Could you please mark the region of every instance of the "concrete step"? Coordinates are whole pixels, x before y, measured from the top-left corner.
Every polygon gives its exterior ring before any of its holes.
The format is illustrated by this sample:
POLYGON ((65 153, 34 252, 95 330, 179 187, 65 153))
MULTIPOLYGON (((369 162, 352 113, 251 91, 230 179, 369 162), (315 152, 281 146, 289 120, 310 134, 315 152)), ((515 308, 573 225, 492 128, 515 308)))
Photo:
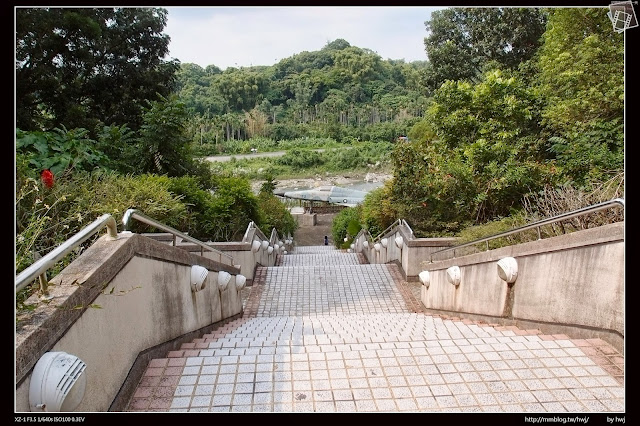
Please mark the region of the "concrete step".
POLYGON ((281 266, 257 267, 244 315, 168 353, 166 357, 152 360, 137 387, 126 411, 384 412, 539 411, 561 412, 606 411, 624 411, 624 386, 623 357, 601 339, 573 340, 564 335, 542 335, 538 329, 525 330, 442 315, 425 314, 414 287, 403 281, 398 265, 360 264, 358 258, 329 246, 305 246, 283 257, 281 266))
POLYGON ((278 266, 305 266, 328 265, 355 265, 363 263, 357 253, 324 252, 326 253, 318 252, 320 253, 288 254, 283 256, 282 255, 278 266))
POLYGON ((294 250, 291 250, 290 254, 313 254, 333 252, 334 253, 345 253, 331 245, 320 245, 316 246, 294 246, 294 250))
POLYGON ((195 346, 207 344, 206 348, 189 348, 170 352, 166 358, 152 359, 126 411, 153 411, 384 412, 418 411, 431 412, 492 411, 523 412, 594 412, 624 410, 624 381, 621 365, 614 365, 619 355, 601 339, 573 340, 563 335, 545 336, 534 330, 520 330, 516 327, 501 327, 422 314, 406 313, 308 317, 274 317, 235 321, 203 338, 193 342, 195 346))

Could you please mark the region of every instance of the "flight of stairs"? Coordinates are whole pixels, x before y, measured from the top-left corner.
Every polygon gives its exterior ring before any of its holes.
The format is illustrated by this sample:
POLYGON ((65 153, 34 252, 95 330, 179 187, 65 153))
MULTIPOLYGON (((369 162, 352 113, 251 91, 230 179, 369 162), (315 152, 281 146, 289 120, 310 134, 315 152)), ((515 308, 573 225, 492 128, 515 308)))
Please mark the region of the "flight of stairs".
MULTIPOLYGON (((522 330, 437 315, 426 315, 419 299, 419 285, 405 282, 397 265, 365 264, 363 256, 338 250, 331 246, 300 246, 278 259, 275 267, 258 267, 242 316, 160 358, 151 361, 125 411, 248 411, 281 412, 458 411, 502 411, 543 408, 542 399, 517 401, 517 395, 531 399, 534 391, 513 390, 512 400, 500 400, 502 382, 515 383, 518 376, 509 369, 508 359, 486 359, 481 350, 491 350, 491 355, 539 350, 575 358, 589 366, 595 363, 575 350, 577 345, 592 358, 604 360, 591 370, 599 387, 610 386, 598 403, 553 400, 547 404, 558 411, 589 409, 617 410, 621 402, 615 394, 623 382, 621 357, 607 344, 599 339, 572 341, 565 335, 544 336, 537 330, 522 330), (487 390, 486 383, 495 383, 496 389, 487 390), (456 395, 451 389, 458 389, 464 395, 456 395)), ((512 364, 529 374, 543 364, 519 365, 512 364)))

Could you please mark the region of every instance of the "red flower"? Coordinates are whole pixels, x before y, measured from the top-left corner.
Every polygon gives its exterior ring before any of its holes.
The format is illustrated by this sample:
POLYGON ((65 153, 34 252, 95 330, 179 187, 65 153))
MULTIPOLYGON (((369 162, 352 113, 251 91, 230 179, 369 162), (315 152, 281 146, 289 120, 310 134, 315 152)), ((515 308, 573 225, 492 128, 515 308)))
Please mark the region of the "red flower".
POLYGON ((46 169, 41 172, 41 179, 44 185, 48 188, 52 188, 54 184, 54 176, 52 172, 48 169, 46 169))

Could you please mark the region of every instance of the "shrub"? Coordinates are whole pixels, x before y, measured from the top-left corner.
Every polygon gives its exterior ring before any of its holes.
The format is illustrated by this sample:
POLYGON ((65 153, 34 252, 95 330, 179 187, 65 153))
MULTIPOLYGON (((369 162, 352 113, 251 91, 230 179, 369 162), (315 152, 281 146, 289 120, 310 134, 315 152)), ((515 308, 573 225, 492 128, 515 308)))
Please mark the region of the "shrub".
MULTIPOLYGON (((76 172, 72 174, 68 172, 57 176, 52 187, 47 189, 39 180, 32 177, 32 172, 27 166, 28 162, 24 158, 16 163, 16 273, 20 273, 35 261, 35 252, 43 256, 68 239, 102 215, 106 213, 112 214, 118 223, 127 208, 137 208, 145 214, 180 230, 185 214, 185 207, 179 199, 168 190, 169 178, 148 175, 135 177, 124 176, 109 172, 76 172)), ((102 234, 98 233, 83 243, 78 248, 55 265, 49 272, 50 276, 56 275, 102 234)), ((24 302, 36 288, 37 280, 16 296, 16 307, 19 311, 25 308, 24 302)), ((144 232, 150 230, 146 225, 136 222, 132 224, 134 232, 144 232)))
POLYGON ((283 202, 279 200, 276 196, 269 192, 261 191, 258 197, 258 202, 260 213, 260 229, 266 236, 270 235, 273 228, 275 228, 280 236, 285 236, 290 235, 293 237, 298 227, 298 223, 293 217, 283 202))
POLYGON ((334 243, 337 248, 348 248, 353 241, 354 238, 361 228, 359 220, 361 207, 357 206, 357 207, 346 208, 340 211, 335 217, 332 223, 332 235, 334 243), (347 241, 343 240, 347 237, 347 241))
POLYGON ((296 148, 289 151, 277 160, 277 164, 289 166, 296 170, 306 169, 325 164, 321 153, 315 151, 296 148))

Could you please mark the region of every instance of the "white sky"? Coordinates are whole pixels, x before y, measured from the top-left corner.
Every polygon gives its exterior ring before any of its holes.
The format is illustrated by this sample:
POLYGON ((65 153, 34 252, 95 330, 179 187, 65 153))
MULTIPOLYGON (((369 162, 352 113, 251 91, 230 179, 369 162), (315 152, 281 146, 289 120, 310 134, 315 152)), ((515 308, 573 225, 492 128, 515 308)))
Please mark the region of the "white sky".
POLYGON ((285 7, 275 6, 260 7, 256 6, 226 7, 168 7, 168 21, 164 31, 171 38, 169 56, 183 63, 194 63, 203 67, 215 65, 222 69, 232 66, 273 65, 285 58, 304 51, 317 51, 335 39, 342 38, 354 46, 371 49, 384 59, 403 59, 408 62, 427 59, 424 47, 424 39, 427 35, 424 22, 430 19, 430 13, 440 8, 402 6, 398 7, 380 6, 347 7, 343 6, 316 6, 312 7, 294 6, 285 7))

